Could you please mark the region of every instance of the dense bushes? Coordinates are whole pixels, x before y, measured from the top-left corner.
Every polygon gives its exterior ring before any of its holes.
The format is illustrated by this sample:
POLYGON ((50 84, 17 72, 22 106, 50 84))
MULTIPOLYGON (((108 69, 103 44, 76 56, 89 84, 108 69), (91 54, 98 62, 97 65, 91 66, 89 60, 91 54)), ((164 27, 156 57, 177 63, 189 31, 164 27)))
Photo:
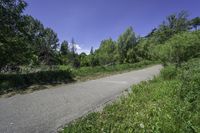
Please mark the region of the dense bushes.
POLYGON ((178 34, 175 35, 164 44, 163 45, 159 45, 154 49, 156 55, 157 53, 157 57, 165 64, 168 62, 171 63, 176 64, 174 65, 179 66, 184 62, 185 62, 190 59, 195 57, 199 57, 200 53, 200 31, 196 31, 192 32, 186 32, 178 34))
POLYGON ((193 59, 191 60, 190 60, 186 63, 180 68, 180 75, 177 77, 181 83, 177 90, 178 90, 176 95, 178 96, 177 101, 177 107, 176 111, 177 115, 176 117, 182 122, 179 125, 182 130, 181 132, 200 132, 200 107, 200 59, 193 59))
POLYGON ((166 66, 165 68, 161 70, 161 77, 163 77, 163 79, 169 80, 175 78, 177 74, 177 70, 179 70, 173 65, 169 65, 171 66, 166 66))
MULTIPOLYGON (((193 109, 196 108, 197 103, 200 103, 200 59, 193 59, 188 62, 189 63, 184 64, 183 68, 182 69, 181 80, 183 81, 182 84, 180 95, 183 100, 185 100, 193 105, 192 107, 193 109)), ((198 107, 199 111, 200 109, 200 104, 198 107)))
POLYGON ((74 73, 76 76, 84 77, 85 76, 91 76, 97 74, 107 73, 114 72, 118 72, 126 70, 131 70, 136 68, 140 68, 151 64, 155 64, 156 62, 145 60, 137 63, 131 64, 119 64, 107 66, 103 66, 89 67, 82 67, 78 69, 75 70, 74 73))
POLYGON ((67 70, 57 70, 41 71, 33 73, 19 74, 0 74, 0 93, 7 91, 11 89, 11 90, 15 89, 19 89, 27 87, 34 84, 45 84, 61 82, 67 82, 72 80, 73 79, 73 75, 71 70, 69 69, 67 70))

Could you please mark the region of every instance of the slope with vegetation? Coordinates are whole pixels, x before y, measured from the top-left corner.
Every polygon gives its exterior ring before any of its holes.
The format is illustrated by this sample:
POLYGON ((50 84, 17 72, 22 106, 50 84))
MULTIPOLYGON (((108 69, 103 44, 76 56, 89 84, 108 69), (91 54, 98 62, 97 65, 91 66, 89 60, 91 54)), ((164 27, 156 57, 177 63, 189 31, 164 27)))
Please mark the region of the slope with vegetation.
POLYGON ((198 30, 199 22, 198 23, 199 17, 188 21, 186 12, 180 12, 180 13, 171 15, 157 28, 144 38, 140 39, 137 44, 132 50, 132 60, 141 60, 145 59, 161 61, 165 67, 161 72, 160 76, 155 78, 151 81, 141 83, 132 87, 132 92, 112 104, 105 107, 103 111, 89 114, 86 116, 72 122, 67 125, 62 132, 66 133, 71 132, 93 132, 91 133, 100 132, 178 132, 182 133, 195 132, 195 133, 200 132, 200 57, 200 30, 198 30))
POLYGON ((102 112, 91 113, 85 117, 79 119, 67 125, 63 132, 65 133, 78 132, 89 132, 93 133, 106 132, 171 132, 169 133, 178 132, 182 133, 195 132, 200 132, 200 93, 200 59, 193 59, 188 62, 184 64, 182 68, 177 68, 174 66, 169 66, 163 69, 160 76, 151 81, 142 83, 138 85, 132 86, 132 92, 128 96, 124 97, 110 105, 106 106, 102 112))

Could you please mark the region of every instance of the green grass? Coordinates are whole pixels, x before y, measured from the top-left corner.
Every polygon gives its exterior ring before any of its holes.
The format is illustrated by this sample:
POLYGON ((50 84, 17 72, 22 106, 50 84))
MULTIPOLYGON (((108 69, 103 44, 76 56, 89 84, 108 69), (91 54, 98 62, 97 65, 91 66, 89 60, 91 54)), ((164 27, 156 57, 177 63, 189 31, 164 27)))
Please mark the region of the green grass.
POLYGON ((84 117, 78 120, 74 123, 70 123, 64 130, 64 133, 77 132, 89 132, 93 133, 106 132, 122 132, 120 133, 127 132, 175 132, 177 128, 175 123, 178 122, 175 118, 174 110, 177 104, 175 100, 173 100, 177 98, 175 94, 176 88, 180 83, 177 81, 153 81, 149 83, 145 82, 133 87, 133 92, 129 96, 125 98, 124 96, 121 100, 116 102, 111 105, 107 106, 102 112, 93 113, 84 118, 84 117))
POLYGON ((109 66, 104 66, 88 67, 82 67, 78 69, 74 69, 73 71, 75 76, 76 76, 76 80, 84 80, 93 79, 106 76, 118 73, 127 72, 133 70, 144 68, 152 65, 157 63, 159 62, 147 61, 142 61, 137 63, 131 64, 120 64, 109 66))
POLYGON ((172 71, 175 71, 173 66, 166 67, 160 77, 156 78, 152 81, 146 82, 141 83, 132 87, 132 92, 127 96, 122 97, 117 101, 112 104, 105 107, 103 111, 91 113, 86 116, 72 122, 67 125, 62 132, 65 133, 82 133, 80 132, 89 133, 111 133, 138 132, 145 133, 143 132, 154 133, 160 132, 169 133, 200 133, 200 74, 200 59, 196 59, 198 60, 191 61, 178 70, 176 75, 171 75, 172 71))

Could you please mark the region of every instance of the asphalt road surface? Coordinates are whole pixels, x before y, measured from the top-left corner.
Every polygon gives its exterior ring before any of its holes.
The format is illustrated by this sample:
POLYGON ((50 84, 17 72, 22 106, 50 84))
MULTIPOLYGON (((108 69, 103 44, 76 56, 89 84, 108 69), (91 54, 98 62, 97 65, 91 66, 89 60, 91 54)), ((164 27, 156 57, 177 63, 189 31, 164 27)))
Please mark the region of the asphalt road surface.
POLYGON ((151 67, 140 70, 133 71, 125 73, 94 80, 72 84, 60 86, 53 89, 48 89, 44 90, 36 91, 32 93, 22 95, 18 94, 9 98, 0 98, 0 133, 52 133, 56 132, 58 128, 67 123, 73 120, 86 114, 94 109, 99 106, 103 105, 121 93, 132 85, 140 82, 141 81, 152 79, 155 75, 159 74, 160 70, 163 67, 160 65, 156 65, 151 67))

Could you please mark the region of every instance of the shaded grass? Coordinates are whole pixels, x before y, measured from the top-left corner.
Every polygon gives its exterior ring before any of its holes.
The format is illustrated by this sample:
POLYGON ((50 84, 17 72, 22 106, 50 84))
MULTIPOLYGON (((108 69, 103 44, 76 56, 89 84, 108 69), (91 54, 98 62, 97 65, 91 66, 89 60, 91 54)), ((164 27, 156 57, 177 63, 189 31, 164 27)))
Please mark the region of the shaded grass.
POLYGON ((45 85, 50 84, 67 83, 73 81, 73 75, 71 70, 69 69, 65 70, 58 70, 44 71, 40 71, 32 73, 20 73, 0 74, 0 94, 2 94, 15 91, 23 91, 27 90, 28 87, 35 85, 45 85))

